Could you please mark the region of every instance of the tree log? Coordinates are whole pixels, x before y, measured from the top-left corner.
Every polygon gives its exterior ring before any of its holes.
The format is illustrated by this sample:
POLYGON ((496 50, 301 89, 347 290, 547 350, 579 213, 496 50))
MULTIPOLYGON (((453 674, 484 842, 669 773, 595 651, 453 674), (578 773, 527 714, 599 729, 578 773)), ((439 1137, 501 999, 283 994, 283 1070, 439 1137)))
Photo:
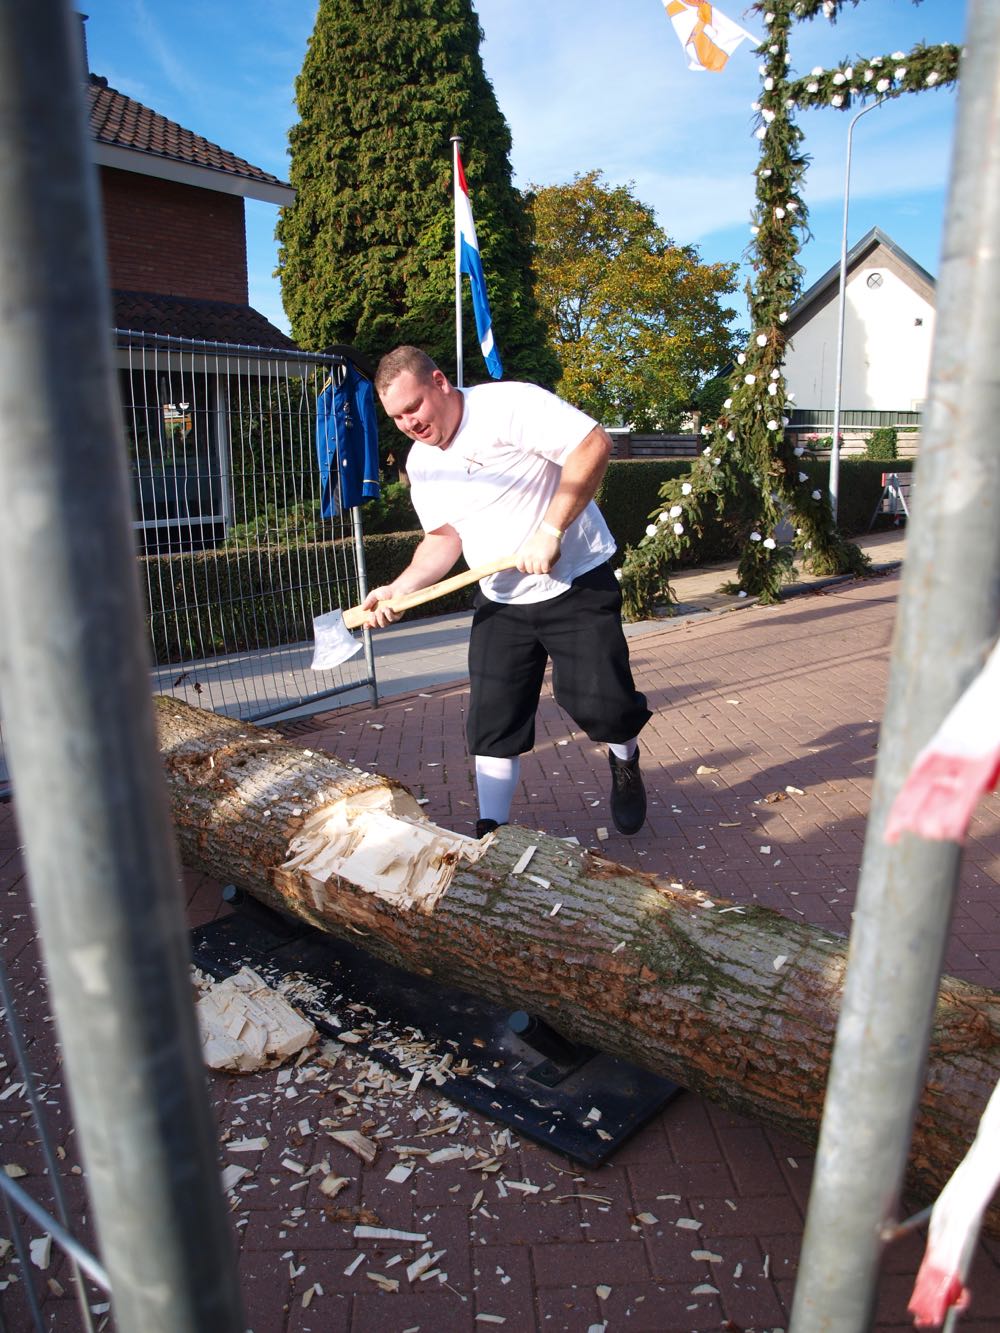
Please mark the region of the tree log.
MULTIPOLYGON (((816 1143, 846 964, 847 940, 762 907, 710 899, 697 889, 617 865, 564 840, 509 825, 480 841, 433 825, 399 782, 346 766, 333 757, 293 745, 280 735, 159 696, 156 703, 174 819, 184 862, 405 969, 542 1017, 564 1035, 663 1075, 719 1104, 816 1143)), ((941 983, 926 1078, 912 1142, 906 1187, 922 1202, 935 1198, 973 1140, 978 1120, 1000 1075, 1000 1002, 996 993, 946 976, 941 983)), ((1000 1235, 1000 1208, 987 1217, 990 1233, 1000 1235)))

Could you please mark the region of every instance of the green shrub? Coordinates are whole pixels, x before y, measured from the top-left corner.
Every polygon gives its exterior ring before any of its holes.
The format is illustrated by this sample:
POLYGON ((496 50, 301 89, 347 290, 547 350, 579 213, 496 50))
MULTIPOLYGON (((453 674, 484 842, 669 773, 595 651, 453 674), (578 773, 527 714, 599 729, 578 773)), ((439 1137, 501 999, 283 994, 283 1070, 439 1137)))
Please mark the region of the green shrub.
POLYGON ((880 427, 873 430, 866 443, 866 460, 896 461, 898 457, 898 436, 896 427, 880 427))
MULTIPOLYGON (((845 537, 864 536, 868 531, 883 488, 881 477, 886 469, 880 461, 852 457, 840 459, 838 474, 838 527, 845 537)), ((816 487, 826 489, 829 485, 829 462, 825 460, 809 460, 802 458, 801 463, 802 470, 807 472, 816 487)), ((908 472, 912 470, 914 460, 894 461, 893 471, 908 472)))
MULTIPOLYGON (((308 541, 331 541, 333 523, 320 517, 320 500, 316 499, 281 508, 274 504, 265 506, 250 520, 232 527, 226 536, 226 546, 245 547, 250 544, 298 543, 308 541)), ((365 501, 361 508, 363 528, 366 535, 418 530, 419 522, 411 502, 409 487, 399 482, 383 483, 380 498, 365 501)))
POLYGON ((366 535, 416 531, 420 529, 420 524, 412 504, 409 486, 397 481, 383 483, 380 498, 366 501, 361 508, 363 529, 366 535))
MULTIPOLYGON (((596 499, 619 548, 613 562, 620 565, 627 546, 637 546, 644 535, 652 514, 661 504, 660 488, 668 481, 685 477, 694 459, 666 459, 612 460, 596 499)), ((714 517, 706 521, 704 537, 676 563, 678 568, 698 563, 718 563, 730 558, 737 552, 735 535, 714 517)))

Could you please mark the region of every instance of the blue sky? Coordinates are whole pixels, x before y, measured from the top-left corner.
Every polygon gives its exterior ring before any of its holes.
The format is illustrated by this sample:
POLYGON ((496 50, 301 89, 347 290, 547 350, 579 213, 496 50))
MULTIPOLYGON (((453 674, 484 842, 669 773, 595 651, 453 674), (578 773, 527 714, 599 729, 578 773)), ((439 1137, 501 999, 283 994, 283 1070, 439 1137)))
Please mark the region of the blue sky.
MULTIPOLYGON (((590 0, 473 0, 484 31, 483 61, 513 135, 512 165, 517 186, 563 184, 577 173, 600 169, 612 184, 633 184, 637 197, 654 208, 660 225, 679 243, 695 244, 706 261, 739 261, 748 243, 757 150, 751 107, 761 85, 750 43, 741 46, 720 75, 690 72, 660 0, 620 0, 613 6, 590 0)), ((280 177, 288 179, 287 134, 295 120, 294 89, 316 13, 316 0, 92 0, 84 7, 91 69, 120 91, 280 177)), ((860 121, 854 134, 849 231, 851 244, 877 224, 932 274, 937 274, 954 124, 955 95, 945 89, 889 102, 860 121)), ((821 18, 797 25, 792 37, 793 72, 942 41, 962 41, 967 13, 963 0, 864 0, 831 24, 821 18)), ((839 260, 848 115, 831 110, 800 116, 811 160, 805 192, 813 236, 801 254, 808 286, 839 260)), ((247 201, 250 303, 287 331, 276 278, 275 206, 247 201)), ((757 33, 755 17, 744 18, 744 0, 730 0, 721 10, 757 33)))

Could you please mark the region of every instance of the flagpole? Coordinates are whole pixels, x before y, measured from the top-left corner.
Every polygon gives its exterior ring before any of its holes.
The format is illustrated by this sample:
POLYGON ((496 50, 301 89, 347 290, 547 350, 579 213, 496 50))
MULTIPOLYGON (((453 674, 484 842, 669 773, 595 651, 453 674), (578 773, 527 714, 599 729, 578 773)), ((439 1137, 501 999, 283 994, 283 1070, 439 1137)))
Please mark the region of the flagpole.
MULTIPOLYGON (((456 211, 454 234, 454 272, 455 294, 456 357, 456 387, 463 388, 463 340, 460 238, 456 211)), ((450 137, 453 148, 453 201, 457 202, 459 153, 461 139, 458 135, 450 137)))

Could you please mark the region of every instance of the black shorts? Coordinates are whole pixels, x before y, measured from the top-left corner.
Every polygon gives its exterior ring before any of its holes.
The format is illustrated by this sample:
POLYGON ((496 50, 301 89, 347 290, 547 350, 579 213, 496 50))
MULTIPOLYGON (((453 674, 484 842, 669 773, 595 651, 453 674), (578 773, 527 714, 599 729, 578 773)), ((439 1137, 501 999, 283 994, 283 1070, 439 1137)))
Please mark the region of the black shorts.
POLYGON ((605 563, 575 579, 566 592, 546 601, 523 605, 496 603, 478 593, 469 647, 471 695, 467 734, 470 754, 507 758, 529 751, 534 743, 535 717, 547 662, 551 660, 554 698, 592 741, 620 743, 637 736, 651 716, 644 695, 636 690, 630 669, 628 647, 621 625, 621 593, 610 564, 605 563))

